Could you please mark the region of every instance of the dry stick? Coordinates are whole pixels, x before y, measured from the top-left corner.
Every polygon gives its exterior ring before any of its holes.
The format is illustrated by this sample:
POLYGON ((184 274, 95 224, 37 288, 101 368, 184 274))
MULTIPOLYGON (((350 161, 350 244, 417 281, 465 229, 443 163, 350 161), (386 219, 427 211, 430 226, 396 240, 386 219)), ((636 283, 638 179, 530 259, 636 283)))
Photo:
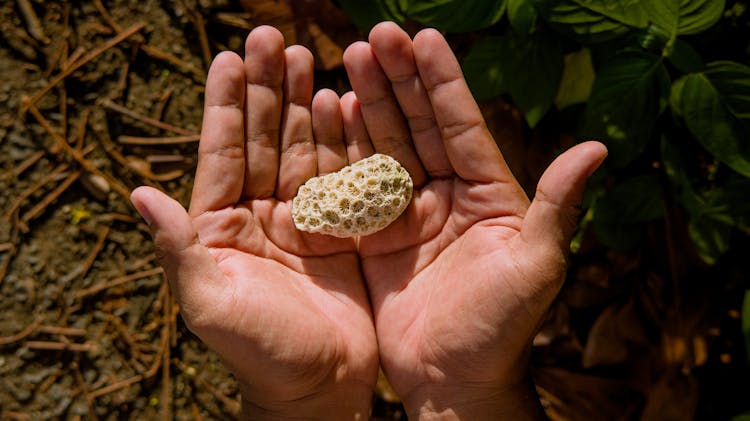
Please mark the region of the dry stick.
POLYGON ((58 88, 59 94, 59 111, 61 115, 60 127, 61 129, 61 136, 67 139, 68 135, 68 118, 67 95, 67 89, 65 88, 65 84, 61 84, 58 88))
POLYGON ((117 33, 122 32, 122 27, 118 24, 116 22, 109 13, 100 0, 93 0, 94 5, 98 10, 102 17, 108 25, 112 27, 117 33))
POLYGON ((87 404, 88 414, 90 418, 95 421, 98 421, 98 418, 94 409, 95 404, 89 393, 88 388, 80 370, 80 368, 77 362, 73 362, 71 365, 79 388, 83 394, 87 404))
POLYGON ((200 134, 192 134, 190 135, 182 136, 160 137, 141 137, 121 135, 117 139, 118 143, 124 144, 143 145, 167 145, 199 142, 200 138, 200 134))
POLYGON ((112 176, 103 172, 94 166, 90 161, 86 160, 82 154, 74 149, 62 138, 53 130, 48 121, 44 118, 36 107, 25 98, 27 110, 31 112, 37 120, 53 138, 57 143, 63 149, 77 161, 81 164, 84 169, 103 178, 109 182, 113 189, 129 202, 130 190, 124 186, 112 176))
POLYGON ((17 4, 22 15, 27 25, 29 34, 39 41, 45 44, 49 44, 50 40, 46 35, 32 6, 29 0, 17 0, 17 4))
POLYGON ((133 217, 129 215, 111 212, 102 216, 102 221, 117 221, 127 223, 137 223, 141 220, 133 217))
POLYGON ((190 131, 158 120, 153 119, 131 110, 125 107, 115 103, 108 99, 101 100, 101 105, 110 110, 119 113, 157 128, 178 134, 188 136, 196 135, 196 133, 190 131))
POLYGON ((47 206, 55 200, 74 182, 80 177, 81 173, 80 171, 75 171, 69 175, 66 179, 32 208, 21 217, 20 222, 26 225, 30 221, 40 215, 45 210, 47 206))
MULTIPOLYGON (((165 61, 174 65, 181 69, 187 73, 192 73, 200 79, 205 78, 205 73, 201 70, 182 60, 175 56, 145 43, 140 46, 140 50, 151 57, 165 61)), ((124 32, 122 28, 113 18, 109 13, 100 0, 93 0, 95 7, 97 8, 105 22, 118 33, 124 32)), ((135 40, 142 43, 146 41, 139 35, 135 40)))
POLYGON ((20 176, 22 173, 32 166, 37 162, 44 156, 45 152, 43 151, 38 151, 29 157, 16 167, 14 168, 13 172, 13 176, 16 177, 20 176))
POLYGON ((148 182, 151 179, 159 181, 160 176, 153 173, 148 169, 144 169, 137 165, 134 165, 118 151, 116 147, 106 134, 96 132, 97 139, 102 145, 106 153, 115 161, 127 169, 135 173, 148 182))
POLYGON ((238 415, 240 411, 240 404, 238 401, 227 396, 197 374, 195 369, 186 365, 178 359, 172 359, 173 363, 184 373, 190 378, 193 379, 196 384, 204 388, 216 398, 223 403, 232 415, 238 415))
POLYGON ((76 135, 75 148, 77 150, 81 150, 83 146, 86 134, 87 126, 91 110, 87 107, 84 111, 76 131, 76 135))
POLYGON ((52 384, 54 384, 61 374, 62 370, 58 369, 45 379, 39 386, 36 390, 36 393, 43 394, 50 388, 52 384))
POLYGON ((85 277, 95 261, 104 244, 106 239, 109 234, 110 230, 110 226, 104 226, 101 231, 100 231, 93 249, 87 258, 83 266, 81 276, 85 277))
POLYGON ((98 397, 115 391, 124 388, 141 381, 144 378, 144 374, 137 374, 137 375, 121 381, 103 387, 95 390, 90 393, 91 398, 94 399, 98 397))
POLYGON ((15 247, 15 244, 11 242, 8 242, 0 244, 0 252, 4 252, 10 250, 15 247))
POLYGON ((95 245, 85 261, 63 277, 58 280, 59 284, 66 284, 79 277, 84 278, 92 266, 102 248, 110 230, 109 226, 103 227, 98 236, 95 245))
POLYGON ((191 402, 190 410, 191 410, 192 419, 195 421, 203 421, 200 411, 195 403, 196 402, 191 402))
POLYGON ((141 166, 135 165, 121 154, 116 147, 107 136, 97 132, 97 138, 103 146, 108 155, 114 160, 124 167, 134 172, 144 179, 146 183, 161 189, 161 186, 153 184, 149 181, 168 181, 178 177, 184 174, 184 172, 180 170, 175 170, 162 174, 156 174, 151 171, 150 168, 142 168, 141 166))
POLYGON ((157 120, 162 120, 167 105, 169 101, 174 90, 172 87, 167 87, 163 92, 159 99, 156 109, 152 117, 157 120))
POLYGON ((43 341, 25 341, 24 346, 30 349, 49 350, 62 350, 76 352, 88 352, 93 349, 93 345, 87 342, 82 344, 74 343, 59 342, 43 341))
MULTIPOLYGON (((55 179, 67 170, 69 166, 66 162, 59 165, 51 172, 44 176, 34 184, 19 194, 6 211, 2 217, 9 222, 11 217, 24 201, 47 183, 55 179)), ((90 146, 81 152, 84 157, 86 155, 95 148, 90 146)))
POLYGON ((55 326, 50 326, 46 325, 44 326, 40 326, 38 330, 39 332, 58 335, 73 336, 85 336, 87 333, 86 329, 55 326))
POLYGON ((146 162, 151 164, 168 163, 181 163, 188 162, 192 163, 192 160, 182 155, 164 155, 158 154, 160 155, 147 155, 145 158, 146 162))
POLYGON ((128 78, 130 67, 130 63, 125 61, 122 65, 119 77, 116 85, 114 89, 108 98, 113 100, 114 99, 122 97, 124 93, 127 88, 128 78))
POLYGON ((205 79, 205 72, 202 70, 195 67, 191 64, 173 55, 163 51, 153 46, 146 44, 140 45, 140 50, 152 58, 164 61, 173 65, 184 72, 192 74, 200 80, 205 79))
POLYGON ((100 291, 115 287, 129 282, 151 276, 162 273, 163 271, 162 267, 158 267, 131 274, 115 278, 110 281, 77 291, 74 295, 74 298, 80 298, 100 292, 100 291))
POLYGON ((63 68, 64 72, 66 70, 78 60, 86 51, 85 47, 79 46, 73 52, 70 56, 65 59, 65 62, 63 68))
POLYGON ((36 93, 21 107, 20 112, 24 113, 48 92, 65 78, 79 68, 91 61, 104 52, 140 31, 145 27, 145 23, 141 22, 133 25, 129 27, 102 45, 94 49, 78 60, 56 76, 42 89, 36 93))
POLYGON ((10 218, 26 199, 27 199, 43 186, 53 180, 59 179, 60 176, 68 169, 69 165, 65 163, 58 166, 49 173, 44 176, 33 185, 26 189, 18 195, 11 205, 6 211, 3 216, 6 221, 10 221, 10 218))
POLYGON ((38 328, 42 321, 41 319, 37 319, 32 323, 28 326, 16 334, 4 337, 0 337, 0 345, 4 345, 16 342, 23 339, 28 336, 35 332, 37 328, 38 328))
POLYGON ((132 271, 137 270, 156 259, 156 254, 151 252, 150 254, 142 258, 132 262, 133 263, 126 264, 125 269, 128 271, 132 271))
POLYGON ((45 78, 49 78, 55 70, 57 65, 63 63, 69 47, 67 40, 62 40, 62 48, 55 48, 52 57, 48 61, 48 66, 46 70, 42 73, 45 78))
POLYGON ((138 348, 137 343, 132 337, 127 327, 118 316, 111 315, 110 314, 108 318, 115 327, 119 335, 128 346, 131 352, 131 356, 135 359, 140 358, 141 354, 138 348))
POLYGON ((22 412, 6 410, 3 410, 0 414, 0 418, 5 419, 24 421, 31 419, 31 415, 22 412))
POLYGON ((162 337, 157 357, 152 365, 147 371, 142 374, 138 374, 129 378, 103 387, 93 391, 90 395, 92 399, 129 386, 142 380, 153 377, 158 371, 162 360, 162 354, 166 345, 165 341, 166 337, 162 337))
MULTIPOLYGON (((8 252, 0 265, 0 285, 2 284, 18 249, 16 245, 18 240, 20 230, 19 223, 14 223, 11 233, 11 243, 14 245, 8 251, 8 252)), ((17 215, 16 217, 16 222, 17 222, 17 215)))
POLYGON ((206 68, 210 67, 212 56, 205 28, 205 21, 200 13, 192 10, 191 8, 187 6, 183 0, 177 0, 178 5, 185 11, 199 37, 199 43, 201 47, 203 61, 206 68))

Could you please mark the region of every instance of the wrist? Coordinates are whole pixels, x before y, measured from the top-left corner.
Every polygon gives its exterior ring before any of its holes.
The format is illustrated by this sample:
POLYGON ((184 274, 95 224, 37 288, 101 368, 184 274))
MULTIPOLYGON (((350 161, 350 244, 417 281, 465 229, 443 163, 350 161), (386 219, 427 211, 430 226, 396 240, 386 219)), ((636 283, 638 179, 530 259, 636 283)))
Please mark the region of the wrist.
POLYGON ((261 396, 250 392, 251 388, 241 384, 240 389, 242 401, 242 410, 240 419, 244 421, 267 420, 343 420, 368 420, 371 409, 373 388, 360 383, 361 384, 342 384, 333 386, 330 391, 315 393, 292 400, 277 400, 270 396, 261 396))
POLYGON ((542 420, 547 419, 545 415, 531 380, 527 379, 520 383, 505 387, 479 387, 471 385, 448 386, 432 385, 418 389, 411 393, 403 401, 409 420, 494 420, 501 419, 524 420, 542 420))

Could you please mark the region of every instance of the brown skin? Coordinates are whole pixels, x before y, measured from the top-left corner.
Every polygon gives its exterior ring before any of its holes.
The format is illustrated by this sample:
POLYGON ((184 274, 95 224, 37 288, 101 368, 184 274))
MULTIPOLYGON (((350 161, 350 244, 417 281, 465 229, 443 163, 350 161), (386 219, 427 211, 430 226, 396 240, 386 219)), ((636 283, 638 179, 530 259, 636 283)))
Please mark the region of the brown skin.
POLYGON ((526 372, 529 344, 542 317, 563 282, 568 246, 586 179, 604 159, 607 150, 597 142, 586 142, 564 153, 546 170, 531 204, 510 173, 464 81, 454 55, 439 32, 424 29, 413 40, 393 23, 382 23, 373 29, 368 42, 354 43, 343 57, 354 91, 340 98, 326 89, 312 98, 312 60, 302 47, 283 48, 280 32, 268 27, 257 28, 248 36, 245 61, 230 52, 218 55, 208 75, 203 129, 190 213, 161 192, 146 187, 133 192, 132 201, 151 226, 158 251, 189 327, 222 357, 240 380, 246 418, 264 419, 296 417, 327 419, 364 419, 369 413, 370 398, 377 375, 378 359, 412 419, 529 419, 543 415, 526 372), (336 170, 375 152, 390 154, 405 166, 415 182, 414 199, 402 217, 382 232, 353 241, 295 231, 289 201, 306 178, 336 170))

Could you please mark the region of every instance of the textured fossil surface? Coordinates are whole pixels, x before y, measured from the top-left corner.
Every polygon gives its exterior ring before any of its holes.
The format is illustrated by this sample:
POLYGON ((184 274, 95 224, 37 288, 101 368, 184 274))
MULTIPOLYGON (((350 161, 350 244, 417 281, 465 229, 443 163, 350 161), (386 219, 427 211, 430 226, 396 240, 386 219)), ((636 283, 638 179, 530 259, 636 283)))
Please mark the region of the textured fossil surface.
POLYGON ((347 237, 369 235, 384 228, 397 219, 407 206, 412 196, 413 183, 408 173, 395 159, 383 154, 376 154, 344 168, 337 172, 309 179, 299 190, 293 201, 292 214, 296 228, 304 231, 321 233, 343 238, 347 237))

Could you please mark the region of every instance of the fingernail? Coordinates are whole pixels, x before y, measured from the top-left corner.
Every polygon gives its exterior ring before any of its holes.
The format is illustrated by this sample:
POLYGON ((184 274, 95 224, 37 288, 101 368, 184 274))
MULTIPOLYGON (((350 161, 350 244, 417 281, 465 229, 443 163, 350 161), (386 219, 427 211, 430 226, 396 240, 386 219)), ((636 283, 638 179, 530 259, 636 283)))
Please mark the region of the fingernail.
POLYGON ((134 206, 138 212, 145 221, 147 225, 151 226, 152 222, 152 216, 149 211, 147 205, 146 207, 143 203, 136 201, 131 201, 131 202, 134 206))

